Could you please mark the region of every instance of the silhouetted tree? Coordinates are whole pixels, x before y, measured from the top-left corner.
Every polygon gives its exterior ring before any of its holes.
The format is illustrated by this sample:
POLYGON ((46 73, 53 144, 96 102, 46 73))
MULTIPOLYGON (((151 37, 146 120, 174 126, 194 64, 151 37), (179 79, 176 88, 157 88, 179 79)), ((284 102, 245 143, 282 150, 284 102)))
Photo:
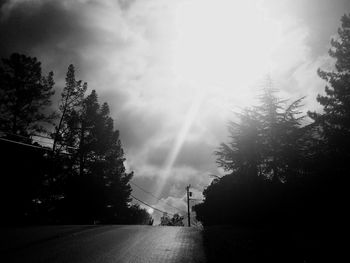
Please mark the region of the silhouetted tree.
POLYGON ((301 126, 302 117, 300 110, 301 98, 289 104, 285 101, 279 99, 269 81, 261 94, 259 105, 245 110, 237 116, 237 121, 230 121, 229 126, 230 141, 222 144, 216 153, 217 157, 217 164, 229 174, 220 178, 216 178, 203 192, 205 199, 203 203, 195 206, 197 218, 205 224, 254 224, 272 222, 279 225, 287 220, 281 218, 284 212, 292 207, 287 196, 290 192, 286 183, 291 182, 304 175, 302 163, 305 149, 304 144, 306 132, 301 126))
POLYGON ((62 92, 59 107, 60 116, 59 121, 55 128, 55 132, 52 135, 54 139, 53 146, 53 151, 56 155, 56 148, 58 143, 60 147, 58 150, 58 153, 63 147, 72 146, 71 138, 72 134, 71 133, 69 137, 65 136, 68 128, 68 124, 76 114, 74 113, 82 107, 84 97, 87 87, 87 83, 84 83, 80 80, 76 80, 75 75, 75 70, 73 64, 69 65, 66 77, 66 84, 62 92))
POLYGON ((2 213, 4 215, 1 220, 11 224, 39 222, 43 210, 43 201, 47 197, 47 182, 49 162, 48 159, 48 150, 37 143, 33 143, 30 136, 35 132, 41 132, 45 131, 45 125, 53 120, 54 114, 50 114, 51 97, 54 93, 53 88, 54 84, 52 71, 46 76, 42 76, 41 63, 35 58, 15 53, 7 59, 2 59, 0 70, 0 137, 10 140, 6 141, 1 140, 0 150, 1 168, 1 194, 0 198, 2 213), (12 141, 18 141, 26 143, 24 144, 17 144, 12 141))
POLYGON ((71 212, 77 216, 79 220, 85 220, 87 221, 97 219, 101 221, 116 222, 119 220, 124 221, 127 216, 128 204, 131 200, 130 197, 131 189, 129 182, 134 173, 127 173, 124 164, 125 159, 119 136, 119 131, 114 129, 113 119, 109 115, 109 108, 107 103, 99 105, 97 93, 93 90, 83 101, 80 111, 73 111, 66 123, 67 128, 65 136, 70 139, 70 146, 77 149, 72 151, 71 164, 71 176, 67 180, 67 186, 65 196, 65 203, 71 212))
POLYGON ((344 15, 341 19, 341 26, 338 30, 338 36, 332 39, 329 54, 335 61, 334 69, 331 71, 318 70, 319 76, 327 82, 325 89, 325 95, 318 95, 317 100, 323 107, 323 113, 309 112, 309 116, 315 120, 314 129, 318 138, 316 146, 313 148, 314 158, 314 165, 318 179, 319 194, 317 195, 322 202, 322 208, 326 215, 324 220, 338 228, 339 232, 347 223, 347 216, 344 208, 347 206, 347 194, 346 182, 350 173, 349 163, 350 159, 350 154, 349 150, 350 146, 350 15, 344 15))
MULTIPOLYGON (((329 54, 335 61, 335 69, 331 71, 318 70, 319 77, 327 81, 324 95, 319 95, 316 100, 324 107, 321 113, 311 112, 307 114, 315 121, 303 127, 300 109, 302 98, 285 107, 284 102, 276 98, 273 90, 266 90, 261 98, 260 105, 239 115, 239 121, 230 123, 230 143, 222 144, 217 153, 218 163, 229 174, 215 178, 203 193, 206 201, 194 207, 197 217, 205 225, 248 225, 252 230, 256 225, 268 230, 266 235, 274 235, 283 229, 293 233, 301 233, 305 236, 313 236, 320 243, 310 253, 323 258, 325 250, 332 251, 332 256, 341 245, 341 236, 348 223, 347 207, 348 203, 347 178, 350 173, 348 163, 350 159, 349 149, 350 145, 350 15, 344 15, 341 20, 342 24, 337 37, 332 39, 329 54), (249 180, 257 177, 268 180, 249 180)), ((274 255, 278 255, 279 244, 264 241, 272 247, 274 255)), ((290 239, 286 237, 282 250, 289 246, 295 248, 290 239)), ((284 239, 279 237, 278 242, 284 239)))
POLYGON ((171 220, 167 213, 163 213, 163 216, 162 214, 160 225, 163 226, 168 226, 170 224, 171 220))
POLYGON ((260 153, 260 159, 259 170, 263 176, 275 182, 287 181, 292 175, 297 176, 298 169, 293 169, 302 157, 302 147, 301 143, 303 138, 301 126, 301 121, 304 117, 301 113, 300 108, 300 104, 303 98, 297 100, 286 106, 287 101, 279 99, 275 94, 277 90, 273 89, 272 84, 268 82, 260 99, 260 105, 254 109, 258 118, 259 128, 259 144, 257 148, 260 153))
POLYGON ((128 224, 147 225, 153 225, 153 220, 152 216, 148 213, 146 209, 142 208, 137 204, 134 204, 130 206, 128 210, 128 215, 127 222, 128 224))
POLYGON ((329 53, 330 56, 335 59, 335 71, 326 71, 319 69, 318 73, 321 78, 325 80, 328 84, 325 88, 325 95, 318 95, 317 100, 323 107, 323 113, 309 112, 310 117, 314 119, 317 126, 320 127, 319 133, 324 142, 322 151, 326 153, 329 169, 327 169, 330 174, 334 174, 338 176, 344 175, 348 175, 350 171, 348 164, 350 158, 350 154, 349 150, 350 146, 350 15, 344 15, 341 20, 342 24, 338 31, 338 37, 332 38, 329 53))
POLYGON ((184 226, 183 219, 184 221, 184 217, 176 213, 176 215, 175 213, 171 219, 171 225, 174 226, 184 226))
MULTIPOLYGON (((260 105, 243 111, 238 117, 238 121, 229 123, 229 131, 231 139, 229 143, 222 143, 218 151, 216 151, 217 159, 217 164, 226 171, 242 177, 241 180, 247 180, 268 179, 277 182, 286 181, 290 174, 292 169, 302 157, 302 144, 303 130, 300 129, 301 121, 304 116, 300 116, 300 104, 302 98, 297 100, 286 106, 283 105, 287 102, 278 99, 272 87, 267 86, 263 91, 260 101, 260 105)), ((297 173, 299 169, 295 168, 292 172, 297 173)))
POLYGON ((256 179, 259 174, 257 167, 260 159, 260 154, 258 151, 259 138, 258 123, 256 112, 250 110, 246 110, 241 114, 239 114, 239 122, 235 122, 233 121, 229 122, 228 129, 232 139, 229 143, 222 143, 218 151, 216 151, 217 159, 217 164, 227 172, 242 176, 247 180, 256 179))
POLYGON ((99 104, 97 94, 94 90, 85 98, 87 84, 75 79, 75 71, 73 65, 69 66, 66 78, 66 85, 63 90, 59 106, 60 118, 52 134, 53 142, 52 150, 36 143, 31 145, 30 135, 35 131, 44 131, 43 122, 51 120, 57 115, 48 115, 52 90, 54 84, 52 71, 47 77, 42 77, 40 62, 33 58, 13 53, 9 59, 4 59, 0 72, 0 119, 1 137, 24 141, 28 144, 15 144, 8 140, 0 140, 2 165, 1 206, 5 216, 0 220, 9 223, 94 223, 98 222, 109 223, 136 223, 149 224, 153 223, 151 218, 145 210, 138 207, 129 205, 131 188, 129 182, 134 173, 127 173, 124 164, 125 160, 124 153, 119 136, 119 131, 114 129, 114 123, 110 115, 108 103, 99 104))
MULTIPOLYGON (((54 116, 47 113, 47 108, 51 103, 51 97, 54 93, 53 89, 54 83, 52 71, 46 77, 42 76, 41 63, 36 58, 23 55, 14 52, 8 59, 2 59, 2 64, 0 68, 0 129, 11 133, 23 136, 27 136, 32 132, 44 130, 43 123, 51 121, 54 116)), ((19 140, 19 137, 14 137, 15 140, 19 140)))
POLYGON ((183 221, 184 217, 176 213, 177 214, 174 214, 172 218, 169 217, 167 213, 164 213, 162 217, 161 216, 161 221, 160 225, 163 226, 184 226, 184 225, 183 221))

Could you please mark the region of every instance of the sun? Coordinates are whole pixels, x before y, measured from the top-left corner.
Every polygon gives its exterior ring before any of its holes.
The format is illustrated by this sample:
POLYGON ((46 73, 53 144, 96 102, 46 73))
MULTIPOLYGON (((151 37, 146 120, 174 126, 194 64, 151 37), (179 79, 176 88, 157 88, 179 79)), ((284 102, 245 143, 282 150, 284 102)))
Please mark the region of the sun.
POLYGON ((269 73, 274 63, 273 57, 275 49, 279 47, 282 42, 281 24, 269 18, 264 9, 267 5, 262 5, 260 0, 243 0, 239 1, 225 0, 182 0, 175 12, 175 31, 171 45, 171 69, 174 79, 171 83, 173 88, 161 88, 162 94, 166 93, 168 99, 166 101, 168 107, 173 109, 175 120, 179 120, 178 131, 172 147, 167 157, 162 170, 162 178, 158 183, 156 195, 160 194, 167 180, 172 173, 174 164, 182 147, 190 137, 196 136, 191 128, 199 119, 203 120, 213 112, 229 117, 234 107, 242 108, 253 105, 257 98, 256 92, 259 80, 269 73))
POLYGON ((182 81, 191 83, 203 92, 212 95, 227 97, 229 95, 242 96, 246 101, 250 94, 248 88, 255 83, 257 79, 269 72, 272 61, 271 56, 276 45, 280 42, 281 36, 279 24, 267 18, 259 1, 205 0, 191 0, 185 2, 177 9, 176 16, 177 37, 174 45, 173 60, 173 71, 182 81))

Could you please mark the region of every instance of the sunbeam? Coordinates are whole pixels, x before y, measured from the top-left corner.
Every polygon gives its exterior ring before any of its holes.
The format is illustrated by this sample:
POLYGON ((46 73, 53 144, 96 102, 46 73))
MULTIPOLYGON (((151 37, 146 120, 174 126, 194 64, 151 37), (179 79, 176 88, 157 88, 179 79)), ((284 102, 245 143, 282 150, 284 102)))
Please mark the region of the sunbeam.
POLYGON ((156 194, 157 196, 161 193, 166 182, 171 173, 174 164, 180 151, 182 146, 186 139, 190 129, 197 115, 203 100, 203 93, 197 92, 197 95, 193 99, 191 104, 180 129, 173 146, 166 159, 162 171, 163 171, 159 181, 158 182, 157 190, 156 194))

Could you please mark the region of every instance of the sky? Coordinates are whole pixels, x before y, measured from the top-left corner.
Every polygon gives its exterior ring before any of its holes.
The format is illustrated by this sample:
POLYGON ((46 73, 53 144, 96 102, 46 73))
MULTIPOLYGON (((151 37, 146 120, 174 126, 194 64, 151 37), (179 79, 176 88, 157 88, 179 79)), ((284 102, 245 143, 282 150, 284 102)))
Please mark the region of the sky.
MULTIPOLYGON (((190 184, 194 199, 203 199, 202 192, 212 179, 212 174, 221 176, 225 173, 216 166, 214 153, 220 143, 228 140, 227 122, 234 118, 234 113, 255 103, 263 78, 269 75, 282 98, 291 100, 305 96, 304 110, 320 110, 315 97, 323 92, 325 84, 316 74, 318 68, 331 69, 333 61, 328 56, 330 38, 336 36, 342 14, 350 12, 350 0, 190 0, 0 0, 0 57, 6 57, 15 52, 37 57, 41 61, 44 72, 54 71, 56 95, 59 95, 64 85, 64 78, 69 64, 75 64, 77 78, 87 82, 90 90, 95 88, 101 102, 108 101, 116 128, 120 130, 122 144, 126 154, 126 164, 128 171, 134 171, 133 183, 148 191, 151 195, 134 186, 133 195, 159 209, 173 213, 186 210, 185 187, 190 184)), ((154 214, 155 219, 159 221, 159 215, 154 214)), ((57 101, 52 105, 57 108, 57 101)))

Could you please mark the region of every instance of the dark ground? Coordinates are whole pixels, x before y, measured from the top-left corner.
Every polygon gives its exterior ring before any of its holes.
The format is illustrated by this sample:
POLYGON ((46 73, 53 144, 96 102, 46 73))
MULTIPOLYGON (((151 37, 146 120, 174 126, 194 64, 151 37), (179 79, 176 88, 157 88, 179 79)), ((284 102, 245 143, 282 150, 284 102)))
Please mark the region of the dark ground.
POLYGON ((277 230, 244 228, 245 227, 219 226, 206 227, 202 230, 194 228, 179 227, 141 226, 92 225, 78 226, 46 226, 11 228, 0 228, 0 262, 107 262, 182 262, 186 263, 215 262, 232 262, 236 263, 247 262, 288 262, 298 263, 315 262, 349 262, 344 258, 340 259, 342 254, 347 251, 345 247, 346 243, 339 238, 328 234, 324 231, 312 231, 288 230, 282 228, 277 230), (343 248, 338 244, 343 243, 343 248))
POLYGON ((203 229, 203 239, 205 252, 208 263, 217 262, 233 262, 237 263, 244 262, 296 262, 301 263, 312 262, 345 262, 343 258, 341 261, 336 260, 340 257, 340 247, 335 248, 335 244, 340 240, 333 240, 332 236, 321 231, 308 233, 296 230, 293 231, 284 229, 277 230, 265 229, 237 228, 230 226, 214 226, 203 229))
POLYGON ((8 245, 3 234, 1 240, 5 241, 1 247, 0 262, 31 262, 36 263, 45 262, 56 263, 60 262, 68 263, 70 262, 75 263, 80 262, 85 263, 100 262, 107 263, 111 262, 158 263, 166 262, 175 263, 179 262, 198 263, 205 262, 205 258, 202 245, 202 238, 201 233, 198 229, 185 227, 175 227, 115 225, 105 226, 90 226, 86 228, 70 226, 66 229, 60 225, 61 231, 54 226, 48 227, 32 227, 16 229, 7 229, 7 234, 8 245), (26 242, 29 238, 31 242, 26 242), (20 236, 20 240, 16 239, 20 236))

